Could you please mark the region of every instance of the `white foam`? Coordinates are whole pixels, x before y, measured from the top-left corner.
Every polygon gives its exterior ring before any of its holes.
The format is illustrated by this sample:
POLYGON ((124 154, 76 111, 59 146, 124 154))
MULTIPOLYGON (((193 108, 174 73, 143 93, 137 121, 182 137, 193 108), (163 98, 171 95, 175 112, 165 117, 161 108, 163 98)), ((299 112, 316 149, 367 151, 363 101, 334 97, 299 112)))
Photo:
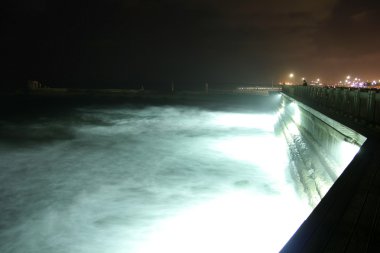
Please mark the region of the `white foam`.
MULTIPOLYGON (((284 176, 288 161, 286 144, 273 134, 273 127, 268 125, 273 119, 272 115, 248 116, 249 120, 239 124, 238 120, 247 115, 209 111, 184 107, 149 107, 138 109, 118 106, 118 108, 83 108, 77 111, 79 118, 90 115, 106 124, 86 122, 68 125, 75 138, 62 139, 26 146, 1 144, 1 171, 0 194, 3 205, 0 209, 3 218, 0 226, 1 252, 68 252, 84 253, 159 252, 204 252, 273 252, 281 246, 307 215, 310 210, 296 194, 284 176), (264 124, 261 119, 268 119, 264 124)), ((45 124, 41 130, 49 128, 49 124, 45 124)), ((52 119, 51 125, 58 124, 52 119)))

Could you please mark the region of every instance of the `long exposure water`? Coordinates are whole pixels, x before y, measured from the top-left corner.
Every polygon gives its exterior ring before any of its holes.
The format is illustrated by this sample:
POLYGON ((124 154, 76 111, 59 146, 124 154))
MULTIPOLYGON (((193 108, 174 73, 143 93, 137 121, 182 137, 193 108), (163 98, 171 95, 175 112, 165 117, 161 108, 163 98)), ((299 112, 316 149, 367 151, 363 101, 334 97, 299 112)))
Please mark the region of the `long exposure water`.
POLYGON ((284 136, 275 132, 274 128, 277 118, 275 111, 242 110, 238 108, 215 109, 199 106, 169 105, 155 105, 135 106, 126 104, 111 106, 76 106, 61 114, 35 114, 27 119, 1 120, 0 165, 0 253, 39 253, 56 252, 95 253, 206 252, 277 252, 296 230, 312 209, 307 200, 296 192, 295 182, 288 171, 290 161, 289 147, 284 136))

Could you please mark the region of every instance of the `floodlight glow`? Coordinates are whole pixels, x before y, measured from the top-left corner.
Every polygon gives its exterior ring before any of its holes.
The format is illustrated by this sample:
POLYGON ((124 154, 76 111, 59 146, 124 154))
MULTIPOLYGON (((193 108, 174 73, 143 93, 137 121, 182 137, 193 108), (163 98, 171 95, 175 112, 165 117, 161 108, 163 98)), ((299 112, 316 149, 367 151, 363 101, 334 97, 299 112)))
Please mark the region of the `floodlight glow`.
POLYGON ((300 134, 300 132, 297 126, 297 125, 292 122, 291 122, 287 124, 286 127, 286 128, 290 134, 295 135, 295 136, 300 134))
POLYGON ((293 72, 292 74, 291 72, 289 75, 290 78, 293 78, 294 76, 293 72))
POLYGON ((291 108, 292 118, 296 125, 300 125, 301 123, 301 112, 297 103, 293 102, 290 105, 291 108))
POLYGON ((344 141, 343 141, 339 143, 339 147, 337 151, 337 157, 341 160, 339 161, 340 165, 340 170, 335 172, 337 174, 335 175, 340 175, 343 171, 348 165, 350 163, 352 158, 357 154, 360 149, 361 148, 357 145, 356 144, 344 141), (347 159, 347 158, 351 158, 351 159, 347 159))
POLYGON ((288 163, 287 148, 287 143, 280 138, 269 136, 253 137, 255 136, 239 136, 241 137, 227 138, 223 139, 214 145, 214 150, 221 152, 226 156, 232 158, 230 159, 251 163, 260 167, 263 168, 266 173, 272 177, 284 179, 285 175, 285 170, 288 163))
POLYGON ((281 108, 284 108, 286 105, 285 101, 283 99, 281 102, 281 108))
POLYGON ((259 129, 265 131, 273 131, 274 125, 276 121, 276 117, 273 115, 261 114, 252 114, 230 113, 226 113, 220 115, 215 118, 215 124, 227 127, 246 128, 259 129))
POLYGON ((280 118, 283 114, 285 111, 284 107, 281 107, 277 112, 277 117, 280 118))
POLYGON ((212 252, 225 253, 236 252, 243 253, 260 252, 265 253, 278 252, 310 212, 310 207, 300 202, 289 188, 283 188, 285 192, 278 195, 266 196, 248 191, 232 191, 197 206, 184 210, 179 215, 161 222, 145 243, 134 253, 151 253, 155 252, 176 253, 208 253, 212 252))

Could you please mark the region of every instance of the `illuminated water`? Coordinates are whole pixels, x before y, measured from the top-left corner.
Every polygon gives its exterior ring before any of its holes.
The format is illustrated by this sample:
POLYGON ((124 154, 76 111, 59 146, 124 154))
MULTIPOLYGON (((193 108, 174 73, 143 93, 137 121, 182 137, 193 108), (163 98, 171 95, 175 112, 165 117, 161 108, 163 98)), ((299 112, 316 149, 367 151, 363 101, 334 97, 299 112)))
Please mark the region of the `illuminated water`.
POLYGON ((283 134, 275 133, 274 128, 277 119, 276 112, 248 112, 237 109, 225 111, 186 106, 148 106, 134 107, 126 105, 111 107, 79 106, 68 113, 56 116, 43 115, 24 121, 1 121, 2 140, 0 144, 0 252, 40 253, 55 252, 96 253, 205 252, 277 252, 289 238, 311 211, 308 200, 296 192, 296 186, 289 172, 289 148, 283 134))

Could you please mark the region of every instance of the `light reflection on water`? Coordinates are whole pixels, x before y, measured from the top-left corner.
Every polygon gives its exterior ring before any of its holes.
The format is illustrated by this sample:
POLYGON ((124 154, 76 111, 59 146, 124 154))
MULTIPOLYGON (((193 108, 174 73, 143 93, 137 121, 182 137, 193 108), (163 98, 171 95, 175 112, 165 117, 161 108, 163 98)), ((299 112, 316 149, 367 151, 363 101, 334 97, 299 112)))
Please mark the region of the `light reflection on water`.
POLYGON ((0 176, 0 216, 0 252, 106 252, 110 253, 185 252, 277 252, 311 211, 306 200, 298 196, 294 189, 294 184, 287 170, 289 161, 288 148, 284 137, 274 133, 275 114, 258 114, 228 113, 204 110, 190 107, 168 106, 136 108, 125 107, 109 108, 80 108, 69 118, 50 119, 14 126, 15 131, 23 131, 23 140, 16 143, 2 142, 0 148, 1 169, 0 176), (55 126, 68 126, 61 130, 71 132, 61 137, 47 134, 55 126))
POLYGON ((295 231, 300 222, 300 217, 304 217, 310 210, 309 206, 304 205, 288 191, 281 194, 265 194, 255 193, 244 190, 237 190, 222 194, 220 197, 197 206, 187 209, 175 216, 163 221, 158 225, 157 229, 146 242, 137 252, 141 253, 150 252, 220 252, 224 253, 231 252, 278 252, 288 239, 295 231))

